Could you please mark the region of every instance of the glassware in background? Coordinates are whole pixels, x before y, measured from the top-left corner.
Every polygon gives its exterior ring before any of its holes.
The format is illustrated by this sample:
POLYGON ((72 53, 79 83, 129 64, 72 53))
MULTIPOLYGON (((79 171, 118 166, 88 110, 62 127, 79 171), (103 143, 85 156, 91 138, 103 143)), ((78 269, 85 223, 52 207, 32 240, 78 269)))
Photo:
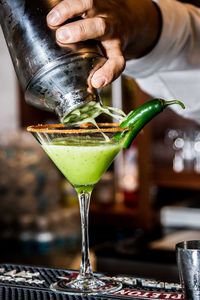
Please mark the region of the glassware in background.
POLYGON ((166 133, 165 139, 167 146, 172 147, 174 151, 173 154, 173 170, 176 172, 189 171, 193 171, 197 173, 200 173, 200 134, 198 130, 190 128, 191 129, 186 130, 176 129, 169 129, 166 133))
POLYGON ((139 188, 138 167, 138 151, 136 143, 133 143, 129 149, 126 149, 122 151, 121 165, 120 170, 119 188, 122 194, 124 204, 127 206, 132 207, 136 207, 138 203, 138 199, 139 195, 138 196, 139 188))
MULTIPOLYGON (((62 178, 58 172, 33 137, 25 131, 21 130, 9 131, 0 131, 0 210, 1 214, 0 227, 1 225, 0 240, 4 246, 14 243, 19 246, 18 250, 27 255, 44 254, 56 249, 65 249, 70 251, 77 248, 80 240, 79 212, 77 206, 71 207, 65 207, 61 200, 63 195, 61 184, 62 178)), ((66 193, 66 199, 70 193, 66 193)))
POLYGON ((115 187, 116 189, 114 178, 114 174, 112 170, 109 171, 108 171, 102 176, 101 180, 97 183, 93 192, 93 196, 95 203, 96 204, 108 206, 106 205, 113 205, 111 204, 115 203, 115 187))
POLYGON ((42 213, 42 212, 51 210, 53 205, 54 208, 58 206, 60 194, 59 189, 59 183, 60 177, 59 175, 48 161, 32 137, 30 137, 25 131, 5 131, 0 133, 0 187, 1 193, 0 210, 5 212, 7 211, 15 213, 28 214, 42 213))
MULTIPOLYGON (((138 170, 138 151, 136 143, 134 142, 129 149, 123 149, 115 160, 114 165, 115 187, 115 197, 117 203, 122 203, 129 207, 136 207, 138 202, 138 191, 139 187, 138 170)), ((112 87, 112 105, 115 107, 120 107, 124 112, 128 114, 136 105, 136 99, 139 93, 137 84, 133 79, 123 75, 113 82, 112 87), (129 99, 129 101, 126 100, 129 99)))
POLYGON ((194 170, 196 173, 200 173, 200 133, 199 131, 195 131, 194 136, 194 149, 195 157, 194 166, 194 170))

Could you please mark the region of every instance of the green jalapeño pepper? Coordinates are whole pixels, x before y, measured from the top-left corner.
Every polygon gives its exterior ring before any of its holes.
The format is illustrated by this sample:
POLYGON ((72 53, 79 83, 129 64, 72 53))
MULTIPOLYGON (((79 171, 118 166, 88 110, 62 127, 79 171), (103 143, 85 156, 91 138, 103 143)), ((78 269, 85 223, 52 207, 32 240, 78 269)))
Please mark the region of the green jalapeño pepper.
POLYGON ((128 133, 127 131, 115 134, 115 139, 119 140, 123 138, 124 142, 123 146, 124 148, 128 148, 131 144, 133 140, 142 128, 152 119, 158 114, 164 110, 167 107, 174 104, 178 104, 179 105, 183 108, 185 108, 184 104, 180 101, 178 100, 166 101, 162 99, 153 99, 147 102, 146 102, 128 114, 119 125, 121 128, 125 128, 128 129, 128 133))

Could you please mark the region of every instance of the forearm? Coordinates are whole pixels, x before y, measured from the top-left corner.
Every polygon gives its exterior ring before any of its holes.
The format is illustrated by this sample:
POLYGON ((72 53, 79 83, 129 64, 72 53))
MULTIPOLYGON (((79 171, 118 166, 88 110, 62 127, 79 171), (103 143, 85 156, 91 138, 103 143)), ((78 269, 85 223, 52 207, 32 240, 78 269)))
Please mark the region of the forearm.
MULTIPOLYGON (((133 14, 130 18, 137 18, 137 27, 134 33, 134 28, 130 28, 130 32, 131 30, 133 39, 129 38, 129 42, 126 47, 125 54, 127 60, 135 58, 139 58, 144 56, 148 54, 155 46, 159 40, 162 29, 162 15, 159 7, 156 2, 152 1, 144 1, 142 7, 139 2, 137 13, 133 14)), ((131 31, 129 34, 131 38, 131 31)), ((131 25, 131 20, 130 23, 131 25)))

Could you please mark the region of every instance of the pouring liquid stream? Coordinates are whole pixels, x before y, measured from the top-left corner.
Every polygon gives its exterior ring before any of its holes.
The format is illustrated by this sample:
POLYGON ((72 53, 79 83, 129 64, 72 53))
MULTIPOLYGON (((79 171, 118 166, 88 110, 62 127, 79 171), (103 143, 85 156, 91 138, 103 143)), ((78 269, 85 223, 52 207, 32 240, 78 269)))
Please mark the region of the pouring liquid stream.
MULTIPOLYGON (((111 117, 111 118, 116 119, 120 124, 122 121, 126 116, 126 115, 121 109, 113 107, 103 105, 99 102, 92 101, 81 107, 76 109, 69 114, 60 119, 62 120, 61 121, 66 127, 71 126, 78 126, 84 123, 90 123, 97 127, 98 129, 98 125, 95 119, 101 115, 104 114, 111 117)), ((110 138, 103 132, 101 132, 104 137, 106 141, 110 142, 110 138)))
MULTIPOLYGON (((129 129, 129 133, 125 132, 121 133, 117 133, 114 137, 117 141, 124 139, 124 143, 123 148, 129 148, 132 142, 145 125, 166 108, 171 105, 178 105, 184 109, 185 107, 183 103, 179 100, 173 100, 167 101, 163 99, 157 98, 159 99, 153 99, 149 101, 144 103, 132 111, 131 110, 127 116, 121 109, 107 106, 104 106, 99 102, 92 101, 81 107, 72 111, 69 115, 62 117, 61 121, 66 127, 71 125, 77 126, 84 123, 91 123, 98 128, 98 125, 95 119, 102 114, 105 114, 119 121, 119 127, 126 129, 129 129)), ((111 141, 105 133, 101 132, 107 142, 111 141)))

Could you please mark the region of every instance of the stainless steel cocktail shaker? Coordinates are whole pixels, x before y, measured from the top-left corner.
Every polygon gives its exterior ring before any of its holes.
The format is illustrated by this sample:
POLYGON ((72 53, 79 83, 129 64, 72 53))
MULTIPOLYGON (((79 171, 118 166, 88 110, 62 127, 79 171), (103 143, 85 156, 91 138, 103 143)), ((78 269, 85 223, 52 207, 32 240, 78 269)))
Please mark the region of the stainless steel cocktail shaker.
POLYGON ((55 38, 55 32, 47 27, 46 20, 47 13, 61 0, 0 0, 0 21, 13 63, 20 82, 25 92, 25 98, 27 102, 39 108, 55 112, 61 117, 76 108, 91 100, 99 101, 98 94, 90 85, 90 77, 92 73, 104 59, 100 49, 96 41, 88 41, 83 43, 71 44, 64 48, 59 47, 56 43, 55 38))

